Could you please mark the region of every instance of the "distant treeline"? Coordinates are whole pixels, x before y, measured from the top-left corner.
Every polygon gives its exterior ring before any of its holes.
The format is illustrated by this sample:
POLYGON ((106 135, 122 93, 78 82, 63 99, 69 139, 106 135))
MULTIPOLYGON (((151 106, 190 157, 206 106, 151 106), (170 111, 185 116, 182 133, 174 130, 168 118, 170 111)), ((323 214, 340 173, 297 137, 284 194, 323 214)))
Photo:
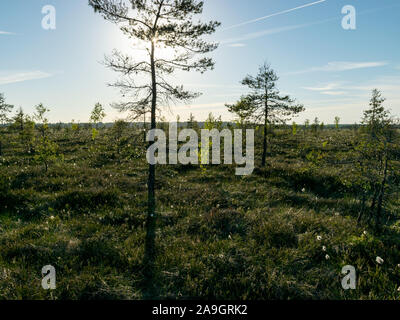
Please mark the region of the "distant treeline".
MULTIPOLYGON (((66 123, 60 122, 58 123, 48 123, 49 127, 54 128, 66 128, 71 127, 72 124, 77 125, 81 128, 91 128, 92 124, 90 123, 66 123)), ((339 128, 344 129, 350 129, 357 128, 361 126, 361 124, 353 123, 355 124, 339 124, 339 128)), ((144 125, 143 122, 127 122, 130 127, 143 128, 144 125)), ((113 127, 114 123, 112 122, 105 123, 100 123, 98 124, 100 127, 109 128, 113 127)), ((292 127, 292 124, 287 124, 279 125, 277 124, 273 126, 276 128, 283 128, 287 129, 292 127)), ((221 126, 226 127, 235 125, 235 122, 223 122, 221 126)), ((189 122, 179 122, 178 127, 184 128, 188 126, 189 122)), ((335 129, 337 125, 333 124, 326 124, 325 127, 327 129, 335 129)), ((199 128, 205 128, 205 122, 197 122, 199 128)), ((160 122, 158 123, 161 127, 163 125, 167 125, 171 122, 160 122)), ((297 124, 298 128, 303 128, 308 127, 303 124, 297 124)), ((150 127, 150 123, 146 123, 145 125, 147 129, 150 127)), ((6 124, 0 124, 0 127, 4 127, 9 126, 6 124)), ((400 129, 400 125, 395 125, 394 128, 400 129)), ((252 124, 255 126, 258 124, 252 124)))

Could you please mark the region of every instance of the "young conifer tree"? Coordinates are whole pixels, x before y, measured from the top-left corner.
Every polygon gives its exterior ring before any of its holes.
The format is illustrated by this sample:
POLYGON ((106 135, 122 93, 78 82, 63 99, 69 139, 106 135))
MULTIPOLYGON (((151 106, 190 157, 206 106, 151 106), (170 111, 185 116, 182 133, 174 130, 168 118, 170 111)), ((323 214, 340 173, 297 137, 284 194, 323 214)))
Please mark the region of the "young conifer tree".
POLYGON ((228 106, 229 110, 240 116, 244 114, 248 115, 256 122, 262 122, 264 127, 263 144, 262 167, 266 165, 268 128, 272 124, 278 122, 284 122, 290 120, 292 116, 304 111, 304 106, 297 104, 288 95, 281 95, 279 90, 276 84, 279 79, 275 72, 270 65, 265 63, 260 67, 257 76, 249 75, 243 79, 242 84, 248 87, 252 92, 248 95, 242 98, 236 105, 228 106))
MULTIPOLYGON (((0 94, 0 125, 2 126, 8 123, 10 120, 8 116, 8 114, 12 111, 13 107, 14 106, 6 103, 4 95, 1 92, 0 94)), ((0 127, 0 155, 2 155, 2 151, 3 127, 0 127)))

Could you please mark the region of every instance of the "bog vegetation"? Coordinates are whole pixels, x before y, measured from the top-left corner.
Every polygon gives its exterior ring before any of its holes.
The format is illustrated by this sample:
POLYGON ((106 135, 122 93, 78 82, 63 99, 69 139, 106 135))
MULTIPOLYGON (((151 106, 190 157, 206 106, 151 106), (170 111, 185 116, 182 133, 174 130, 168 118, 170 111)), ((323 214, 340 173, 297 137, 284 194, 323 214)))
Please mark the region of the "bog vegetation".
POLYGON ((213 68, 214 62, 207 55, 219 46, 203 39, 219 28, 219 21, 196 22, 203 9, 203 0, 89 0, 89 5, 111 23, 115 23, 128 38, 136 40, 148 50, 140 62, 116 49, 104 64, 121 75, 119 80, 111 85, 120 89, 123 100, 112 107, 128 112, 131 118, 104 125, 105 110, 100 103, 95 105, 88 123, 50 124, 48 120, 49 107, 39 103, 32 115, 16 110, 0 94, 0 299, 135 299, 163 298, 176 299, 398 299, 400 295, 399 165, 400 148, 399 125, 386 107, 381 92, 375 89, 360 123, 352 126, 341 126, 339 116, 332 120, 336 124, 328 127, 317 118, 302 125, 292 121, 305 107, 292 98, 282 95, 277 87, 278 76, 268 64, 261 66, 257 75, 247 75, 242 82, 250 91, 236 103, 227 107, 236 120, 226 123, 210 114, 205 123, 197 123, 194 117, 180 123, 179 129, 255 129, 256 170, 250 176, 235 176, 235 165, 153 165, 146 162, 146 131, 158 128, 168 130, 169 124, 161 119, 163 105, 195 98, 199 95, 169 81, 176 71, 204 72, 213 68), (345 291, 341 285, 341 270, 344 265, 353 265, 357 271, 357 290, 345 291), (57 288, 49 292, 41 288, 41 270, 44 265, 53 265, 57 273, 57 288), (167 57, 162 55, 169 50, 173 53, 167 57))
MULTIPOLYGON (((157 167, 156 191, 158 196, 156 211, 154 285, 153 297, 179 299, 190 298, 245 299, 398 299, 400 282, 399 177, 399 130, 386 108, 380 93, 376 89, 359 125, 341 126, 337 117, 335 125, 323 127, 320 123, 283 125, 272 121, 268 125, 266 164, 262 166, 264 139, 264 127, 241 115, 236 122, 225 123, 211 115, 206 123, 197 123, 193 117, 181 123, 180 128, 252 128, 256 130, 256 170, 252 175, 240 177, 234 174, 235 165, 170 165, 157 167), (341 270, 344 265, 354 265, 357 271, 357 290, 344 291, 341 286, 341 270)), ((89 124, 47 124, 48 107, 39 104, 34 115, 27 115, 21 110, 13 111, 1 95, 1 119, 0 198, 0 298, 8 299, 140 299, 148 296, 144 259, 147 211, 147 165, 145 154, 147 146, 143 138, 143 124, 118 121, 111 125, 101 124, 105 109, 98 103, 94 109, 89 124), (41 289, 41 267, 52 264, 57 270, 57 289, 51 292, 41 289)), ((166 129, 169 123, 159 123, 158 127, 166 129)))

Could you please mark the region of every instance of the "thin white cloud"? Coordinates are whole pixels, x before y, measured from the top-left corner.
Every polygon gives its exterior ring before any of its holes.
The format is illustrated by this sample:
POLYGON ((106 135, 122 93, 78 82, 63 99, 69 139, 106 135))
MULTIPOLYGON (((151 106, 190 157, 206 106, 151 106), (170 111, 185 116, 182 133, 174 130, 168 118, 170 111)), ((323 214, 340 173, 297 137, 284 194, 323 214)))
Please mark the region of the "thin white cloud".
POLYGON ((14 35, 15 33, 5 31, 1 31, 0 29, 0 35, 14 35))
POLYGON ((236 47, 236 48, 240 47, 244 47, 247 45, 243 43, 233 43, 228 45, 230 46, 228 47, 236 47))
POLYGON ((304 89, 312 91, 329 91, 337 88, 341 86, 340 85, 336 83, 330 83, 322 87, 303 87, 304 89))
POLYGON ((342 89, 345 89, 344 85, 339 83, 330 83, 323 86, 317 87, 302 87, 305 89, 311 91, 315 91, 321 94, 326 95, 335 96, 344 95, 348 93, 342 89), (341 91, 339 90, 337 89, 341 89, 341 91))
POLYGON ((219 43, 223 44, 227 44, 230 45, 233 43, 239 43, 243 41, 254 39, 264 36, 283 32, 297 29, 311 25, 309 24, 303 24, 301 25, 295 25, 276 28, 268 29, 257 32, 250 33, 234 38, 224 40, 219 43))
POLYGON ((21 82, 32 80, 42 79, 47 78, 52 76, 51 74, 41 71, 33 71, 31 72, 19 72, 11 74, 0 75, 0 85, 2 85, 21 82))
POLYGON ((389 63, 382 61, 378 61, 380 62, 331 62, 329 63, 325 66, 319 68, 315 68, 316 71, 329 71, 327 72, 344 71, 358 69, 376 67, 384 66, 388 64, 389 63))
POLYGON ((314 67, 304 70, 287 73, 287 75, 301 74, 313 72, 337 72, 353 70, 360 69, 378 67, 385 66, 389 63, 384 61, 370 62, 355 62, 337 61, 334 62, 330 62, 323 66, 318 67, 314 67))
POLYGON ((320 93, 322 94, 334 96, 343 95, 347 94, 347 92, 343 91, 324 91, 320 93))
POLYGON ((336 83, 329 83, 329 84, 316 87, 303 87, 303 89, 316 92, 320 94, 334 96, 338 96, 347 95, 359 99, 363 99, 369 96, 369 94, 373 89, 378 88, 390 94, 398 91, 399 85, 399 78, 395 77, 390 78, 386 77, 384 78, 379 78, 372 81, 364 82, 360 84, 355 85, 350 82, 336 83))
POLYGON ((272 17, 285 14, 287 13, 311 6, 322 3, 328 1, 326 0, 319 0, 319 1, 308 3, 304 5, 290 9, 282 11, 272 14, 261 17, 244 22, 225 28, 224 30, 227 30, 246 25, 254 23, 260 21, 265 20, 272 17))
POLYGON ((256 32, 249 33, 238 37, 219 41, 221 44, 225 44, 240 43, 244 41, 258 38, 269 35, 276 34, 283 32, 300 29, 304 28, 318 25, 333 21, 338 20, 336 17, 335 18, 331 18, 317 21, 304 24, 297 25, 283 26, 285 27, 272 28, 256 32))
POLYGON ((319 86, 311 87, 304 87, 302 88, 311 91, 323 92, 342 91, 353 91, 352 97, 355 91, 368 93, 374 89, 377 88, 381 90, 391 92, 395 92, 399 93, 400 81, 400 76, 382 76, 374 79, 369 79, 360 83, 355 84, 349 81, 342 82, 338 82, 323 84, 319 86))

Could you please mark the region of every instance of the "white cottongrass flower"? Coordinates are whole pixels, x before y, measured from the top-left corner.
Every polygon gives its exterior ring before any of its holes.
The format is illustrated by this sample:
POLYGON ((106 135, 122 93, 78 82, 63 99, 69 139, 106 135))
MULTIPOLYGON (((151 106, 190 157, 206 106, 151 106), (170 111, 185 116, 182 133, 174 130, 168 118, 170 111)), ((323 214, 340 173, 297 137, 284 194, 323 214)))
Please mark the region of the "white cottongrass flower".
POLYGON ((53 216, 54 215, 50 216, 50 220, 54 220, 56 218, 53 216))
POLYGON ((304 193, 305 193, 306 189, 304 187, 301 191, 304 193))
POLYGON ((330 258, 331 257, 327 254, 325 257, 326 260, 329 260, 330 258))
POLYGON ((376 257, 376 262, 381 265, 385 262, 384 261, 381 257, 377 256, 379 257, 376 257))
POLYGON ((364 231, 363 234, 364 235, 366 236, 368 233, 367 231, 364 231))
POLYGON ((317 240, 320 241, 322 240, 322 236, 317 236, 317 240))

